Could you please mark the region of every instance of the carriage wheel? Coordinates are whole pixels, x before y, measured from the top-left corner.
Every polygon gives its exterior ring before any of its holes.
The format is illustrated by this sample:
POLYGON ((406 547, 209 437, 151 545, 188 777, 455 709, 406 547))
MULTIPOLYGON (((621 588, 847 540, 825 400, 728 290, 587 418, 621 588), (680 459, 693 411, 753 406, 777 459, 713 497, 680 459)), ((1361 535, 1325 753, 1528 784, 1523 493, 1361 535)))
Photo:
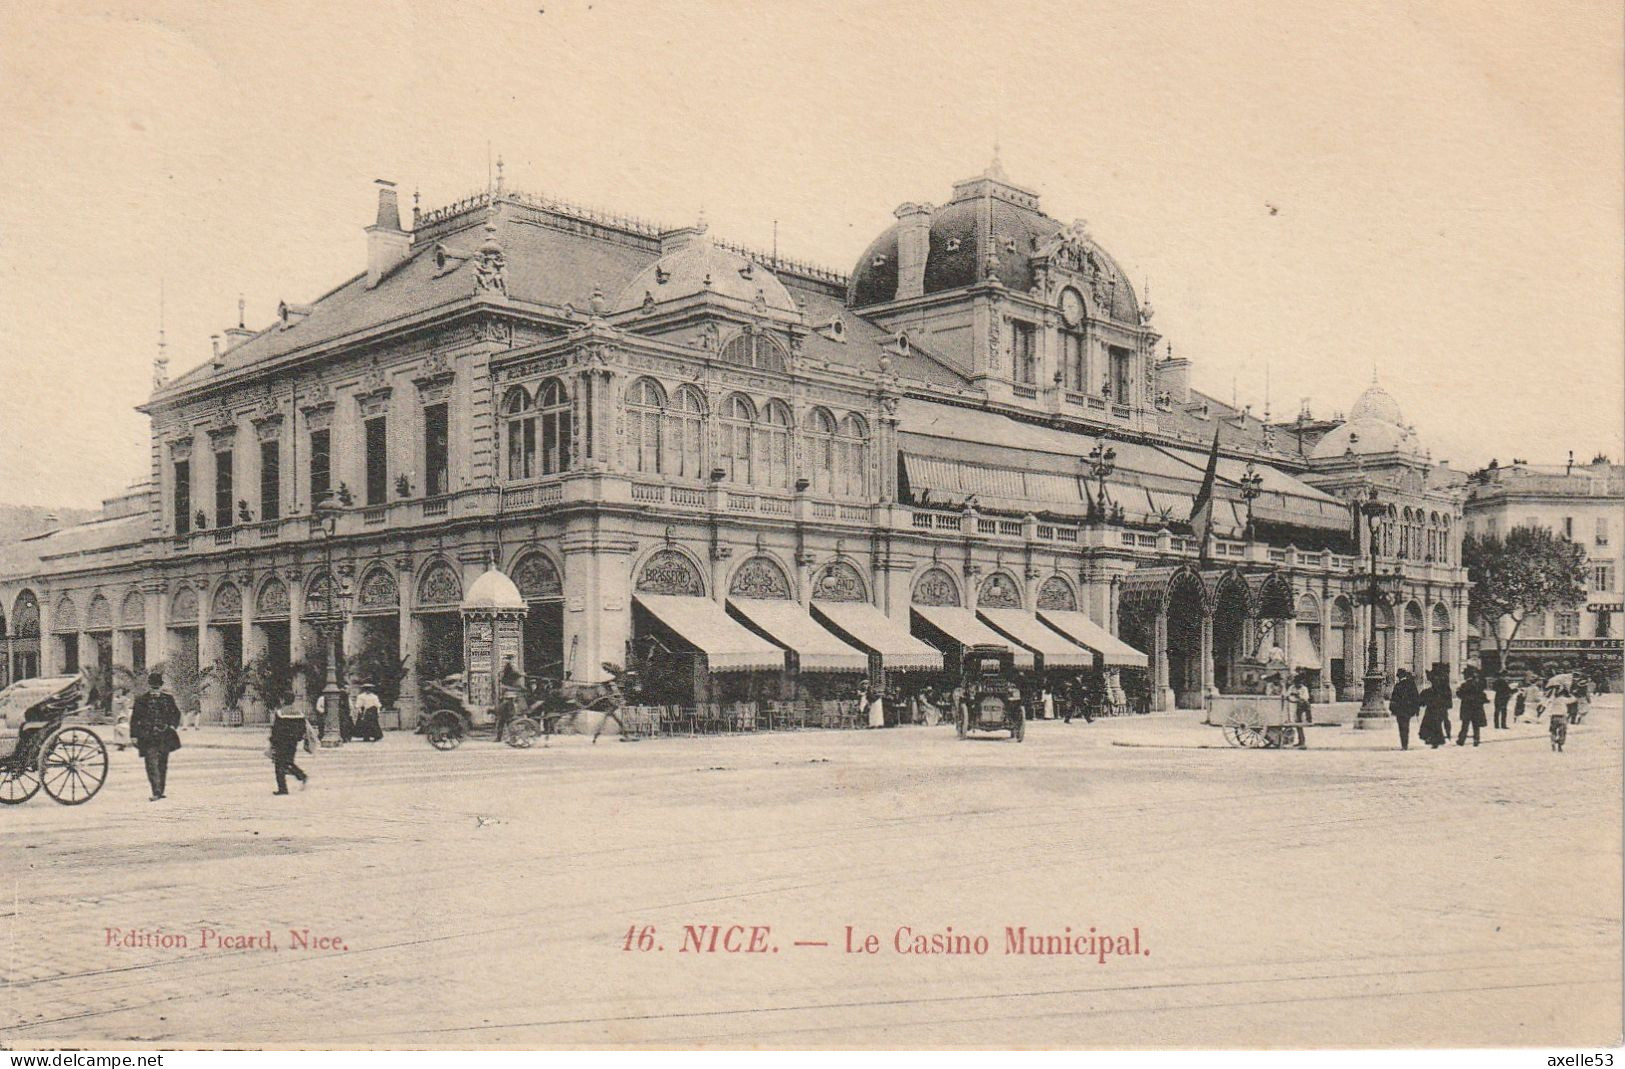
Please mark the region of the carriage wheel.
POLYGON ((78 805, 90 800, 100 790, 106 779, 109 761, 106 748, 97 733, 81 727, 68 727, 60 730, 47 740, 43 746, 39 769, 39 782, 48 796, 62 805, 78 805))
POLYGON ((541 734, 541 727, 536 721, 526 717, 517 717, 508 724, 505 736, 505 740, 510 747, 522 749, 532 747, 541 734))
POLYGON ((11 805, 21 804, 29 799, 39 790, 40 782, 36 774, 19 764, 0 767, 0 804, 11 805))
POLYGON ((437 717, 426 729, 425 734, 428 741, 436 750, 447 751, 456 749, 462 741, 462 732, 459 725, 450 717, 437 717))
POLYGON ((1261 730, 1250 725, 1237 724, 1230 727, 1229 734, 1234 745, 1244 748, 1263 748, 1269 746, 1269 741, 1261 730))

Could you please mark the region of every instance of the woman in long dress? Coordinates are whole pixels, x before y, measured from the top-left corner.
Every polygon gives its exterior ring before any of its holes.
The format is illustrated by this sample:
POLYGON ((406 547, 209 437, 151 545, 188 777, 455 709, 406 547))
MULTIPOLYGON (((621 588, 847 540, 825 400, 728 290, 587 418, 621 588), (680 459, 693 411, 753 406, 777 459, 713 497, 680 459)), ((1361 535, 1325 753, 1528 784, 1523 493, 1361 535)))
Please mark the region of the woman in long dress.
POLYGON ((1424 711, 1418 733, 1419 741, 1435 749, 1448 742, 1449 728, 1449 715, 1453 697, 1447 682, 1436 675, 1420 696, 1424 711))

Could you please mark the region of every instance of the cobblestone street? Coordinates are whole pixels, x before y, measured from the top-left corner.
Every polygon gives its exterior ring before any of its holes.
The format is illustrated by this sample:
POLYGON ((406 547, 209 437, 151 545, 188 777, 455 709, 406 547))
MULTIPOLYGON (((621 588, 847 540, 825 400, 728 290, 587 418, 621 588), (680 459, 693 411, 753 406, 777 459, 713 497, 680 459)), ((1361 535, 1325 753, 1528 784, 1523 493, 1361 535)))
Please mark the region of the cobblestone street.
POLYGON ((1031 726, 1025 743, 957 741, 949 727, 589 744, 575 737, 527 752, 476 741, 443 755, 409 734, 309 757, 310 790, 275 799, 258 732, 190 731, 171 768, 169 800, 149 804, 138 757, 118 752, 106 790, 80 809, 36 801, 0 813, 0 1045, 463 1046, 615 1044, 1151 1046, 1592 1045, 1619 1040, 1620 713, 1617 698, 1572 733, 1567 754, 1552 754, 1539 727, 1487 732, 1484 747, 1398 752, 1388 734, 1313 729, 1307 751, 1240 751, 1184 716, 1031 726), (1006 928, 1036 934, 1107 933, 1139 938, 1140 956, 1009 955, 1006 928), (721 934, 714 953, 683 952, 684 925, 767 926, 752 954, 749 932, 721 934), (914 936, 985 936, 985 954, 902 954, 914 936), (200 945, 204 931, 270 939, 270 948, 200 945), (187 939, 188 946, 152 947, 154 932, 187 939), (303 930, 332 949, 295 947, 303 930))

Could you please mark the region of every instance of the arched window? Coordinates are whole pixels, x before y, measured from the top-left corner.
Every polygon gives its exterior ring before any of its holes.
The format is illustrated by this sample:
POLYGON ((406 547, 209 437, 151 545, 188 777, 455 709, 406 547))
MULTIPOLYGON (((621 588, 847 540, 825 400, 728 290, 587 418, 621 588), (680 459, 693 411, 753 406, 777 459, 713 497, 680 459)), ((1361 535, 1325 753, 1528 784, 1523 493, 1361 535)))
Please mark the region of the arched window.
POLYGON ((666 474, 688 479, 703 479, 706 474, 704 466, 705 406, 700 394, 692 387, 684 386, 677 391, 672 404, 668 407, 664 441, 666 452, 664 470, 666 474))
POLYGON ((719 355, 722 362, 782 372, 787 364, 787 355, 783 345, 770 335, 762 332, 745 332, 735 336, 723 345, 719 355))
POLYGON ((570 464, 571 411, 568 395, 559 380, 549 379, 543 383, 538 393, 538 406, 540 410, 541 438, 541 474, 553 474, 568 471, 570 464))
POLYGON ((815 408, 812 413, 808 435, 810 472, 815 492, 827 495, 834 492, 834 476, 836 424, 833 416, 824 408, 815 408))
POLYGON ((837 480, 835 492, 848 497, 864 497, 866 493, 868 438, 867 423, 857 414, 849 414, 842 419, 839 426, 835 443, 837 480))
POLYGON ((530 479, 535 475, 536 437, 535 416, 531 397, 523 387, 515 386, 508 391, 503 400, 502 409, 506 424, 507 446, 507 479, 512 480, 530 479))
POLYGON ((776 488, 785 488, 789 486, 793 468, 790 458, 790 436, 791 420, 788 408, 782 401, 774 400, 767 403, 762 420, 756 426, 753 452, 756 464, 753 481, 760 485, 776 488))
POLYGON ((630 388, 627 398, 626 462, 629 470, 647 473, 659 473, 662 469, 662 423, 665 398, 659 385, 651 379, 641 379, 630 388))
POLYGON ((720 465, 728 482, 747 483, 751 481, 752 459, 752 445, 751 436, 755 415, 754 407, 749 400, 741 395, 736 394, 727 398, 722 415, 720 465))

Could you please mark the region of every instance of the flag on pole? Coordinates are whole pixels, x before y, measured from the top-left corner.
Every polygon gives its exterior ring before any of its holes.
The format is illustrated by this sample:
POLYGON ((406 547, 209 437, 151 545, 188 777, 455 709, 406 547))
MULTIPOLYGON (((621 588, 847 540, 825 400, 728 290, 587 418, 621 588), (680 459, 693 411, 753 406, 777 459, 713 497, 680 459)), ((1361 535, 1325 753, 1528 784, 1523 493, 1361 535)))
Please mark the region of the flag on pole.
POLYGON ((1199 560, 1203 566, 1207 562, 1213 515, 1213 498, 1219 455, 1219 427, 1216 426, 1211 450, 1202 484, 1194 503, 1189 522, 1199 542, 1199 560))

